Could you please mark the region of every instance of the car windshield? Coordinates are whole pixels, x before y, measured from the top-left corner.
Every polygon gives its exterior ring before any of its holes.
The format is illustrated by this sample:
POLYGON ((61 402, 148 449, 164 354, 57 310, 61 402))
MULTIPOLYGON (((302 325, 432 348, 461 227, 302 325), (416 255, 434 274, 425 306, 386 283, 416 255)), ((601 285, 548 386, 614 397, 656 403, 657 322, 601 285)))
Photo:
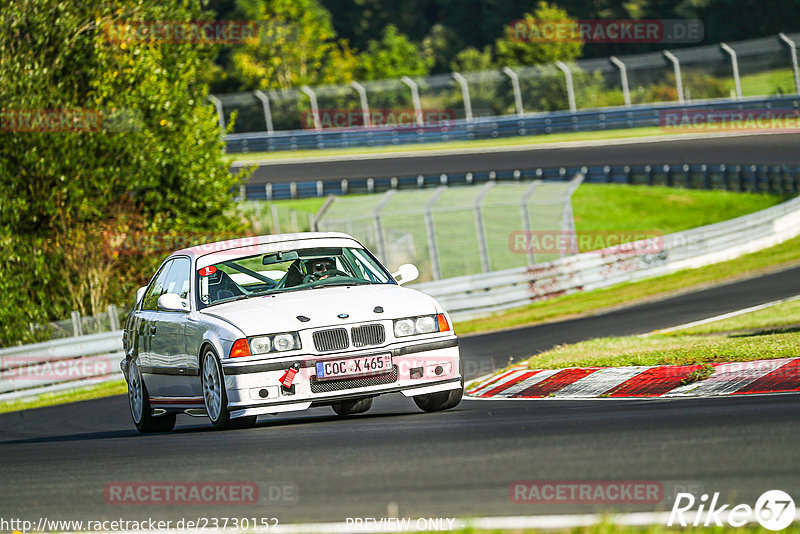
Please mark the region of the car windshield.
POLYGON ((250 297, 291 291, 308 290, 338 285, 389 284, 395 283, 392 277, 368 251, 358 248, 335 247, 300 249, 238 257, 210 265, 197 270, 200 308, 212 305, 250 297))

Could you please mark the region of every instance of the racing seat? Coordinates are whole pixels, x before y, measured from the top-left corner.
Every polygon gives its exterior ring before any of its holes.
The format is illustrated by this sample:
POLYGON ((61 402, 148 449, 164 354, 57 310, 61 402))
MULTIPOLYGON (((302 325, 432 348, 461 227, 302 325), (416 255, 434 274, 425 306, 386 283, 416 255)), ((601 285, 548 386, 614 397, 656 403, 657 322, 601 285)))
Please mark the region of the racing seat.
POLYGON ((239 296, 244 294, 236 283, 231 278, 228 274, 220 270, 218 270, 209 277, 209 294, 211 302, 239 296))

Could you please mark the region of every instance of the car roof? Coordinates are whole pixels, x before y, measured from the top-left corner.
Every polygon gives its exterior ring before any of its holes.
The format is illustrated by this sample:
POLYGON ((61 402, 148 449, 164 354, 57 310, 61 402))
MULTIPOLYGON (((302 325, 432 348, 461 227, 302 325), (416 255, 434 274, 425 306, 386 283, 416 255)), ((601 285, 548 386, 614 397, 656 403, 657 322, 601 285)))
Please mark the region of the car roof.
POLYGON ((341 238, 350 239, 358 243, 356 239, 346 233, 336 232, 302 232, 298 233, 278 234, 271 235, 252 236, 225 240, 211 243, 207 243, 175 251, 169 256, 188 256, 193 259, 216 252, 243 247, 294 241, 312 240, 319 239, 341 238))

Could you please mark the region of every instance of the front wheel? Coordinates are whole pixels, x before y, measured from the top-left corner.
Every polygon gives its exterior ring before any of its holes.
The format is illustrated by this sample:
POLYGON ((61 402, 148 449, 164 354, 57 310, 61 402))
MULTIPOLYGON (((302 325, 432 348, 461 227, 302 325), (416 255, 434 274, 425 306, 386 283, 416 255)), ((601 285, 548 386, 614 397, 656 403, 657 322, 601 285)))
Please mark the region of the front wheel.
POLYGON ((333 403, 332 407, 335 413, 340 416, 345 416, 363 413, 369 410, 373 403, 373 397, 349 401, 344 401, 333 403))
POLYGON ((218 359, 212 350, 208 348, 203 357, 201 379, 205 407, 209 418, 214 428, 218 430, 224 429, 247 428, 252 427, 256 422, 258 416, 248 416, 232 419, 227 406, 228 402, 221 365, 218 359))
POLYGON ((172 430, 176 423, 176 414, 172 413, 158 416, 153 416, 151 407, 149 401, 149 396, 136 360, 132 358, 128 365, 128 374, 127 379, 129 404, 131 415, 137 430, 141 433, 167 432, 172 430))
POLYGON ((456 407, 461 401, 463 396, 464 386, 463 376, 461 382, 461 387, 458 389, 421 395, 412 397, 417 406, 425 412, 433 412, 446 410, 456 407))

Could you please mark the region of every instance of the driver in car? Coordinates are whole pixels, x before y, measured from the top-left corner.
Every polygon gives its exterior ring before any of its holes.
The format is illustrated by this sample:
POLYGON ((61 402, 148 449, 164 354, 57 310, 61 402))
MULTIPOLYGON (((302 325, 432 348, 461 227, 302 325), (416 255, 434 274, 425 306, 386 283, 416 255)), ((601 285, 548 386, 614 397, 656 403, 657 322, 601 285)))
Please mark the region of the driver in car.
POLYGON ((325 274, 327 272, 335 269, 335 260, 332 258, 322 258, 320 259, 315 259, 308 261, 310 268, 309 270, 316 279, 324 279, 331 275, 325 274))

